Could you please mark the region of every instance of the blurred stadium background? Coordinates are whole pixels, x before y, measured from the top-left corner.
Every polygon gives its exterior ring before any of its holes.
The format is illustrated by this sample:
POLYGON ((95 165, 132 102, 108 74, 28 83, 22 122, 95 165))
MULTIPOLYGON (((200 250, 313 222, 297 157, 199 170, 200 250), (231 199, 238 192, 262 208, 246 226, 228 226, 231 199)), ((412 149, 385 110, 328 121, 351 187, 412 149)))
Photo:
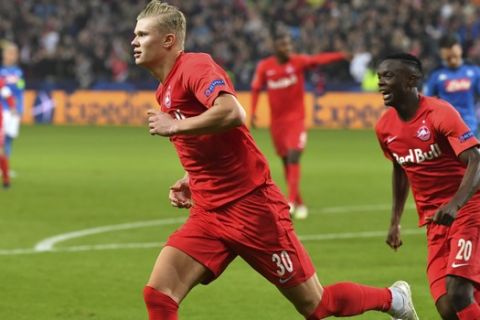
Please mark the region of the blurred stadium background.
MULTIPOLYGON (((144 127, 145 110, 155 105, 153 91, 158 84, 143 70, 134 66, 130 44, 137 14, 148 1, 118 0, 0 0, 0 39, 16 42, 20 50, 20 65, 25 74, 26 85, 24 123, 20 136, 15 143, 11 164, 17 175, 9 192, 0 192, 0 319, 146 319, 141 292, 162 241, 180 224, 186 213, 173 210, 167 203, 167 188, 183 173, 173 150, 166 139, 150 137, 144 127)), ((458 32, 466 56, 471 62, 480 63, 480 0, 456 0, 341 1, 317 0, 254 1, 240 0, 171 0, 186 13, 188 21, 186 50, 207 52, 231 74, 244 107, 249 108, 249 85, 257 61, 270 54, 268 29, 273 21, 283 21, 290 27, 298 52, 312 53, 345 49, 353 53, 353 60, 315 69, 308 73, 307 123, 312 128, 303 164, 303 190, 313 215, 306 221, 296 222, 296 227, 313 258, 323 284, 341 280, 351 280, 378 285, 388 285, 399 277, 412 283, 418 311, 422 319, 437 319, 424 273, 426 248, 423 233, 416 228, 416 216, 411 203, 405 215, 405 247, 395 254, 383 244, 389 219, 390 187, 390 164, 384 160, 371 128, 383 109, 382 101, 371 84, 373 65, 383 53, 393 51, 406 51, 421 57, 427 73, 438 64, 436 41, 444 32, 458 32)), ((236 261, 220 280, 209 286, 197 288, 183 303, 181 319, 301 319, 277 291, 240 261, 236 261)), ((284 188, 280 164, 273 151, 266 128, 253 131, 256 140, 269 159, 275 180, 284 188)), ((261 126, 268 127, 268 112, 264 98, 259 110, 261 126)), ((381 315, 367 313, 358 319, 387 319, 381 315)))

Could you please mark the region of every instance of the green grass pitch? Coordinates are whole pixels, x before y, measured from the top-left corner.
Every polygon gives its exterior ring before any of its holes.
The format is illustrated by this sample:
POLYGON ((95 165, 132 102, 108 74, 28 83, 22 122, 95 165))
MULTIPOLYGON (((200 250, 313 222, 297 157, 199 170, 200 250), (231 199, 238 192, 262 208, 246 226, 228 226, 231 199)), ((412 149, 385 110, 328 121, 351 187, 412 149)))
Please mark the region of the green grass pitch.
MULTIPOLYGON (((167 139, 149 136, 146 128, 25 126, 14 147, 12 168, 17 174, 9 191, 0 190, 0 320, 47 320, 62 319, 135 320, 147 318, 141 293, 163 241, 179 226, 178 218, 184 218, 188 213, 170 207, 167 198, 168 187, 183 174, 175 152, 167 139), (32 249, 43 240, 77 231, 113 225, 125 225, 112 230, 108 228, 66 239, 60 238, 52 242, 54 252, 36 252, 32 249)), ((407 280, 411 284, 418 313, 421 319, 439 319, 429 294, 425 271, 426 250, 424 235, 416 226, 416 214, 410 199, 402 229, 411 233, 403 236, 404 246, 395 254, 384 242, 390 215, 391 187, 391 164, 383 158, 372 131, 311 130, 302 163, 302 192, 312 214, 307 221, 295 221, 296 229, 313 259, 322 283, 327 284, 339 281, 354 281, 377 286, 387 286, 397 279, 407 280)), ((280 320, 303 319, 274 287, 248 267, 241 259, 237 259, 218 280, 209 285, 196 287, 181 305, 180 318, 190 320, 220 320, 231 319, 280 320)), ((252 133, 270 162, 275 181, 285 190, 280 161, 274 154, 267 130, 257 130, 252 133)), ((389 319, 385 314, 369 312, 356 319, 389 319)))

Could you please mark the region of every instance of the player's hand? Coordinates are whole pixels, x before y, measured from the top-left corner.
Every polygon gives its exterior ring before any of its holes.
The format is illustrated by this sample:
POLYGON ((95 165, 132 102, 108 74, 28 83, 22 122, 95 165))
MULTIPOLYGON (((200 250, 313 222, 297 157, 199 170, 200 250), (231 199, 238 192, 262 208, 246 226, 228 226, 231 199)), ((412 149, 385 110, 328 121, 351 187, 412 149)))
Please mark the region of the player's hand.
POLYGON ((250 124, 250 128, 255 129, 257 128, 256 122, 257 120, 255 115, 252 115, 251 117, 250 124))
POLYGON ((148 119, 149 131, 151 135, 155 135, 166 136, 166 137, 171 136, 176 133, 176 121, 168 114, 155 109, 150 109, 147 111, 148 119))
POLYGON ((169 199, 172 206, 179 208, 189 208, 192 206, 191 193, 189 185, 188 177, 184 177, 176 182, 175 184, 170 187, 169 195, 169 199))
POLYGON ((396 251, 403 243, 400 237, 400 231, 401 227, 399 224, 395 224, 390 226, 387 237, 386 242, 390 247, 396 251))
POLYGON ((434 215, 430 217, 426 217, 426 222, 431 222, 442 225, 449 226, 453 223, 456 217, 458 209, 458 205, 450 203, 448 203, 441 206, 434 215))

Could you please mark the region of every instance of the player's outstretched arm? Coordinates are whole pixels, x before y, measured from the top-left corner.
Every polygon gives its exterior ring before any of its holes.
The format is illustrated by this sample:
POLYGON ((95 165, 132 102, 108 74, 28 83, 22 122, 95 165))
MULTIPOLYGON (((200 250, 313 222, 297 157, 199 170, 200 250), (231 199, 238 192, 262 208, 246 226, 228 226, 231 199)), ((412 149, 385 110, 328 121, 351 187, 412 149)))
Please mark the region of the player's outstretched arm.
POLYGON ((225 93, 221 93, 215 100, 211 108, 197 116, 184 119, 176 120, 171 117, 167 114, 153 109, 148 111, 148 118, 150 133, 164 136, 168 136, 184 134, 205 134, 219 132, 245 124, 245 111, 235 96, 225 93))
POLYGON ((480 186, 480 151, 478 147, 472 147, 459 154, 459 160, 468 165, 460 185, 457 191, 450 201, 440 207, 433 217, 428 220, 438 224, 447 225, 451 225, 456 217, 458 210, 465 205, 478 190, 480 186))
POLYGON ((409 184, 408 179, 405 172, 398 163, 394 162, 393 163, 392 182, 393 196, 393 200, 391 220, 386 242, 392 249, 397 250, 403 243, 400 236, 400 223, 406 201, 408 196, 409 188, 409 184))

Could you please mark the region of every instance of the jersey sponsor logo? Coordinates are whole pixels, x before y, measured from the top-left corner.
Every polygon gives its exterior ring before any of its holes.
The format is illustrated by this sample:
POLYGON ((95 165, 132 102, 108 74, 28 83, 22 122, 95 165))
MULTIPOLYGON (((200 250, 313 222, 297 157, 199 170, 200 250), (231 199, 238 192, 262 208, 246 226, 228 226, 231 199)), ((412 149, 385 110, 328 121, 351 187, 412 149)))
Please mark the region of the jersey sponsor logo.
POLYGON ((431 135, 429 128, 427 126, 423 125, 417 131, 417 138, 418 138, 423 141, 427 141, 430 139, 431 135))
POLYGON ((288 73, 294 73, 295 70, 292 65, 291 66, 290 64, 286 66, 285 71, 288 73))
POLYGON ((206 97, 209 97, 214 91, 217 86, 220 86, 225 85, 225 81, 222 79, 216 79, 211 82, 208 88, 209 89, 206 89, 204 93, 206 97))
POLYGON ((424 151, 420 148, 408 149, 408 154, 400 157, 397 153, 393 153, 395 160, 401 165, 408 165, 417 163, 421 163, 427 160, 431 160, 437 158, 439 158, 442 154, 441 150, 436 142, 435 144, 431 144, 428 151, 424 151))
POLYGON ((469 131, 465 133, 459 137, 459 141, 462 143, 473 137, 474 137, 474 133, 471 131, 469 131))
POLYGON ((470 89, 472 84, 470 79, 468 78, 460 78, 462 79, 457 79, 447 80, 445 83, 445 91, 447 92, 451 92, 466 91, 470 89))
POLYGON ((281 78, 277 80, 268 80, 267 83, 267 87, 270 89, 281 89, 286 88, 293 85, 297 83, 298 80, 295 74, 292 74, 288 77, 281 78))

